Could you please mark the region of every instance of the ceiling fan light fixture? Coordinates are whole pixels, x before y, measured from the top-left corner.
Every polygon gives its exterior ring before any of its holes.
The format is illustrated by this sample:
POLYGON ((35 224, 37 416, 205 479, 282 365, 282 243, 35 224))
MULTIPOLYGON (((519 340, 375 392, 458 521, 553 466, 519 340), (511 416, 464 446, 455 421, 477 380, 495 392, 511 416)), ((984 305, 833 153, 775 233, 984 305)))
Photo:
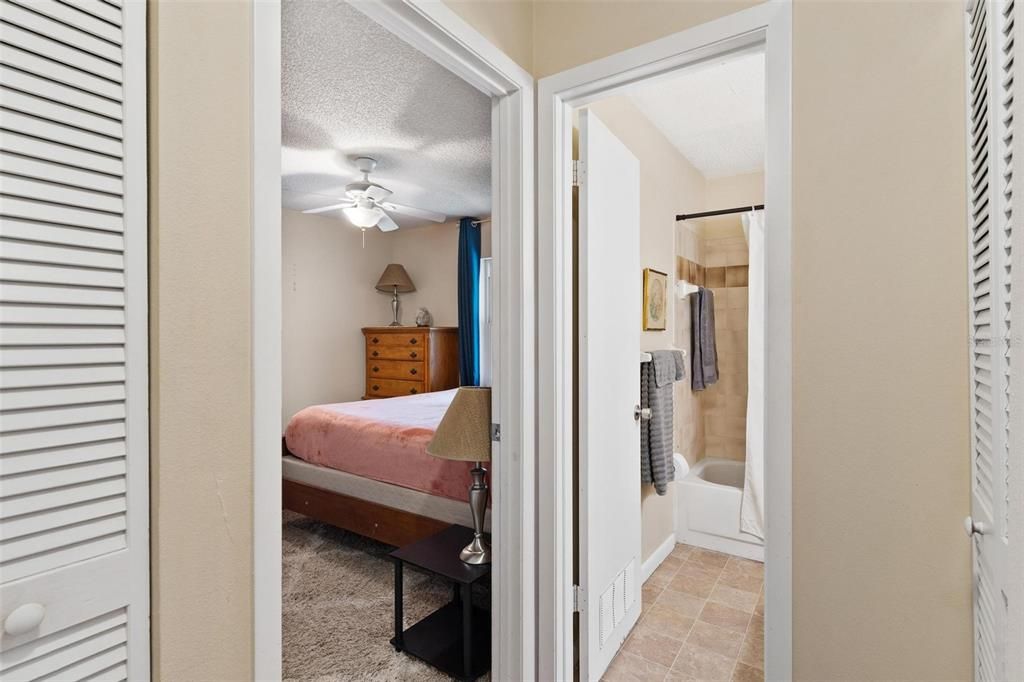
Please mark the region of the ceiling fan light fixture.
POLYGON ((342 210, 350 222, 357 227, 363 228, 367 228, 375 226, 384 214, 382 210, 375 206, 356 206, 344 208, 342 210))

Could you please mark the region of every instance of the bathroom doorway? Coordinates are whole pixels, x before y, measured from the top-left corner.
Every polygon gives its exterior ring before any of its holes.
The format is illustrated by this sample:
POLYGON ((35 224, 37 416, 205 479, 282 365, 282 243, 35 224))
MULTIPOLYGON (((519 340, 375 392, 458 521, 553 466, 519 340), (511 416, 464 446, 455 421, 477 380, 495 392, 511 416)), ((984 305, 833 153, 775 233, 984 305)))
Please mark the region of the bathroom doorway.
POLYGON ((553 572, 552 585, 541 584, 542 623, 553 622, 551 645, 540 650, 540 674, 598 680, 611 664, 630 674, 682 673, 701 678, 786 678, 790 676, 789 441, 789 9, 763 5, 540 82, 540 169, 540 365, 575 391, 540 394, 540 449, 552 448, 551 470, 538 473, 552 495, 540 494, 540 573, 553 572), (689 101, 706 106, 717 90, 739 96, 701 126, 685 112, 689 101), (670 408, 641 398, 649 394, 640 380, 646 363, 653 383, 669 382, 670 408), (729 114, 755 109, 760 101, 760 117, 729 119, 729 114), (574 150, 579 160, 573 178, 563 172, 574 150), (670 380, 660 376, 666 371, 665 356, 677 364, 670 380), (682 79, 693 92, 671 92, 682 79))

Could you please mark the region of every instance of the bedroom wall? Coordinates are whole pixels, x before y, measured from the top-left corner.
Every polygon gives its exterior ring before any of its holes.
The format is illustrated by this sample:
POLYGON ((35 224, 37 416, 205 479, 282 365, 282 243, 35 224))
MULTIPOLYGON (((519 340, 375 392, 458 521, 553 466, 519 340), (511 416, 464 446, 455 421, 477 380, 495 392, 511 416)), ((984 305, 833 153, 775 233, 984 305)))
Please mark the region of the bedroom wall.
MULTIPOLYGON (((459 227, 457 221, 384 233, 375 230, 367 231, 365 249, 360 231, 335 218, 285 209, 282 213, 283 398, 282 415, 284 424, 299 410, 308 405, 359 400, 365 389, 365 356, 362 326, 388 325, 392 319, 390 294, 375 290, 375 284, 388 263, 402 263, 418 290, 401 296, 400 319, 404 325, 413 325, 420 305, 429 308, 436 326, 457 326, 457 256, 459 227)), ((481 226, 483 256, 489 255, 489 222, 481 226)))
MULTIPOLYGON (((676 225, 675 216, 683 207, 698 207, 690 210, 701 210, 704 205, 705 179, 669 142, 627 97, 612 97, 589 105, 590 110, 630 149, 640 162, 640 265, 668 273, 674 288, 675 274, 676 225)), ((668 485, 668 494, 661 496, 656 494, 652 485, 643 483, 641 493, 642 515, 642 556, 646 560, 674 533, 675 485, 668 485)), ((641 350, 655 350, 669 348, 675 345, 676 306, 669 304, 666 331, 641 331, 641 350)), ((691 403, 697 400, 684 381, 675 385, 675 409, 677 421, 692 411, 691 403)))

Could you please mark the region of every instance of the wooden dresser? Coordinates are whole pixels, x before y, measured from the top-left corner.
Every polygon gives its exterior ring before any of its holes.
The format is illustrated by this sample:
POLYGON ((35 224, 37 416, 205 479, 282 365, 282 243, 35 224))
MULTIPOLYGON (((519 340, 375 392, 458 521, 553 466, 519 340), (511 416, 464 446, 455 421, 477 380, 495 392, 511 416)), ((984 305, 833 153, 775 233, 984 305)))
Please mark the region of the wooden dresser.
POLYGON ((365 338, 366 358, 366 385, 364 399, 395 397, 456 388, 459 384, 458 355, 458 329, 453 327, 367 327, 362 329, 365 338))

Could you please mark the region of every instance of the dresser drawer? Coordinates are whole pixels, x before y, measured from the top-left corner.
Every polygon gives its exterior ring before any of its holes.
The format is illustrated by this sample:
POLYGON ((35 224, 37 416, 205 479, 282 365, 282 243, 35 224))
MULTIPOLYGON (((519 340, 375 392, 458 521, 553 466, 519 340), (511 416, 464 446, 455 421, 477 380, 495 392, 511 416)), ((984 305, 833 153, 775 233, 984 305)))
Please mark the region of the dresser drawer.
POLYGON ((368 361, 383 360, 400 360, 422 362, 426 357, 426 349, 419 344, 414 345, 396 346, 383 345, 373 346, 368 343, 366 355, 368 361))
POLYGON ((388 379, 399 379, 409 381, 423 381, 425 377, 425 366, 424 362, 389 360, 369 360, 367 364, 367 375, 370 380, 377 378, 388 379))
POLYGON ((394 333, 390 332, 386 333, 371 333, 366 336, 367 345, 368 349, 380 347, 423 348, 426 344, 426 333, 421 331, 413 330, 394 333))
POLYGON ((372 377, 368 377, 367 382, 367 397, 393 397, 420 394, 425 392, 425 386, 423 382, 395 380, 389 379, 376 379, 372 377))

